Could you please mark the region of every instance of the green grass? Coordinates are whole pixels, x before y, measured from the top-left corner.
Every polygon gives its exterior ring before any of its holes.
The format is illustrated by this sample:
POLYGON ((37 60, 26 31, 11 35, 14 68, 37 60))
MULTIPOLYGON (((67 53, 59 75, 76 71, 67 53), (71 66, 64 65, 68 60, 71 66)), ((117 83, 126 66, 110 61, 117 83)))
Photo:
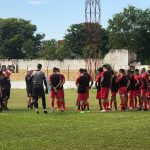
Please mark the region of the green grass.
MULTIPOLYGON (((47 114, 48 115, 44 115, 41 108, 40 113, 38 116, 35 112, 35 110, 26 110, 26 94, 24 90, 12 90, 11 98, 9 104, 10 111, 6 112, 0 113, 0 150, 66 150, 75 150, 79 149, 84 150, 88 149, 92 150, 150 150, 150 112, 136 112, 138 111, 130 112, 116 112, 102 113, 98 112, 98 106, 97 101, 95 98, 95 93, 94 89, 91 93, 90 103, 91 105, 91 112, 89 113, 81 114, 74 111, 75 107, 76 95, 76 90, 66 90, 66 99, 67 111, 63 113, 56 112, 47 114)), ((49 109, 49 99, 47 95, 47 106, 49 109)), ((41 107, 41 101, 39 106, 41 107)))

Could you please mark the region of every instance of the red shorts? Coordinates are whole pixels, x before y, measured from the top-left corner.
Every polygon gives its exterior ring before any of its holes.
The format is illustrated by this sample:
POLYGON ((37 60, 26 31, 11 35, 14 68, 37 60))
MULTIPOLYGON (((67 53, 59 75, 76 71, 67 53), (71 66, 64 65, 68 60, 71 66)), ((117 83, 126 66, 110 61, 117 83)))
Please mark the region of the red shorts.
POLYGON ((86 94, 88 100, 89 98, 89 87, 86 88, 86 94))
POLYGON ((104 99, 108 98, 109 94, 109 88, 104 88, 102 87, 100 92, 102 100, 103 99, 104 99))
POLYGON ((56 91, 58 92, 50 91, 50 98, 54 98, 58 99, 59 98, 63 98, 61 97, 62 95, 60 90, 56 91))
POLYGON ((60 91, 60 95, 63 100, 64 98, 64 90, 62 88, 60 91))
POLYGON ((147 98, 150 98, 150 92, 149 90, 146 94, 147 98))
POLYGON ((141 96, 146 96, 147 90, 145 89, 141 89, 141 96))
POLYGON ((140 90, 135 90, 134 93, 134 97, 140 96, 141 94, 140 90))
POLYGON ((96 99, 101 99, 101 92, 99 91, 97 91, 96 99))
POLYGON ((82 100, 86 102, 87 100, 87 93, 78 93, 78 99, 77 97, 78 101, 82 101, 82 100))
POLYGON ((111 91, 111 97, 116 97, 117 92, 115 92, 111 91))
POLYGON ((133 101, 135 90, 129 90, 129 95, 130 101, 132 99, 133 101))
POLYGON ((119 93, 120 95, 127 94, 127 87, 123 87, 119 88, 119 93))

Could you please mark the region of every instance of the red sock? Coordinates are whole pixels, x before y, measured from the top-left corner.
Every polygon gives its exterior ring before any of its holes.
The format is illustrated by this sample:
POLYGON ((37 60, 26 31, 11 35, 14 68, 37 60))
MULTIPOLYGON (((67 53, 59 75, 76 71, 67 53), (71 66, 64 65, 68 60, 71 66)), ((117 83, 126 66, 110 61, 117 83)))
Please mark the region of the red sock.
POLYGON ((56 104, 57 102, 57 109, 61 109, 60 108, 59 100, 57 100, 56 104))
POLYGON ((89 104, 88 101, 86 105, 88 110, 89 110, 89 104))
POLYGON ((99 106, 102 111, 102 103, 100 98, 99 100, 99 106))
POLYGON ((54 99, 52 99, 51 102, 51 108, 54 109, 54 99))
POLYGON ((107 102, 104 101, 103 104, 104 110, 107 110, 107 102))
POLYGON ((63 99, 62 104, 63 108, 65 108, 65 101, 63 99))
POLYGON ((106 110, 108 110, 109 106, 109 101, 107 101, 106 104, 106 110))
POLYGON ((147 100, 145 100, 144 103, 144 109, 147 109, 147 100))

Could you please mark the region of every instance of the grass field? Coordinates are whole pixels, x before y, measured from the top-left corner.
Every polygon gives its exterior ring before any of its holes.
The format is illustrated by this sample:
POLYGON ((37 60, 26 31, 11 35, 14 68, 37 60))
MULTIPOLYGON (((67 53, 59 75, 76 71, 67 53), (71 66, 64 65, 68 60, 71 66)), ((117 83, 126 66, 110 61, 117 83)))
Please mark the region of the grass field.
MULTIPOLYGON (((35 113, 35 110, 26 110, 26 94, 24 90, 12 90, 11 97, 9 105, 10 111, 0 113, 0 150, 66 150, 120 150, 150 150, 150 112, 136 112, 138 111, 130 112, 114 112, 102 113, 98 112, 98 107, 97 102, 95 99, 95 93, 94 89, 91 93, 90 103, 91 105, 91 112, 89 113, 81 114, 75 111, 76 90, 66 90, 66 99, 67 111, 63 113, 58 112, 43 114, 42 108, 39 115, 35 113)), ((47 106, 49 109, 49 100, 47 95, 47 106)))

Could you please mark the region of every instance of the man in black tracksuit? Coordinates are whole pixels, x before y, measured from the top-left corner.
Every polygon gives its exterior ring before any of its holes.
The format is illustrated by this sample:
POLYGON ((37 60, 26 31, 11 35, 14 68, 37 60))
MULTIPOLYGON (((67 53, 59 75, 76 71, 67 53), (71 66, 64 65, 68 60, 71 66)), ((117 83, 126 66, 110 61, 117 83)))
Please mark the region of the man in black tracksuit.
POLYGON ((33 79, 33 91, 32 95, 33 93, 33 98, 35 102, 35 106, 37 114, 39 114, 38 105, 38 101, 39 97, 42 98, 42 104, 44 113, 47 114, 46 106, 46 102, 45 93, 48 94, 48 90, 47 83, 46 79, 45 74, 42 70, 41 72, 42 65, 40 64, 37 65, 37 70, 33 71, 32 75, 31 75, 33 79), (43 81, 46 88, 45 92, 44 90, 43 81))

